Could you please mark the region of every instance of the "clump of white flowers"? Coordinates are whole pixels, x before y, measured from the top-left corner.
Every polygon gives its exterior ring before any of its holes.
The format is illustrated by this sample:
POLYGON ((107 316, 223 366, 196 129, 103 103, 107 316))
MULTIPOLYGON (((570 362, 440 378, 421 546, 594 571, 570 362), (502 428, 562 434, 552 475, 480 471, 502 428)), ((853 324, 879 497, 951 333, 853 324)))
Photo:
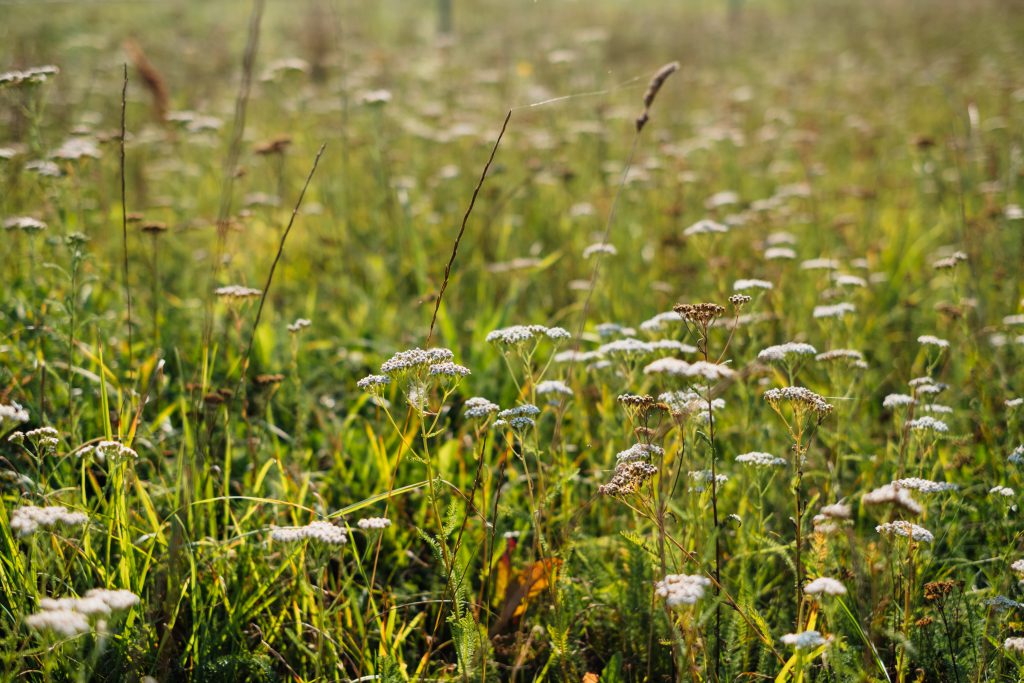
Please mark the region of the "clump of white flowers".
POLYGON ((29 421, 29 412, 16 402, 10 404, 0 404, 0 429, 6 429, 8 424, 19 424, 29 421))
POLYGON ((391 524, 391 520, 385 517, 370 517, 357 520, 357 528, 364 530, 382 530, 388 528, 391 524))
POLYGON ((88 522, 87 514, 81 512, 71 511, 62 506, 48 506, 44 507, 30 506, 22 506, 12 511, 10 519, 10 528, 19 536, 28 536, 42 529, 58 526, 77 526, 88 522))
POLYGON ((866 505, 871 505, 892 504, 902 508, 913 514, 920 514, 923 510, 922 506, 912 497, 907 489, 892 483, 883 486, 863 495, 862 502, 866 505))
POLYGON ((830 404, 820 395, 804 387, 791 386, 772 389, 765 392, 763 398, 778 412, 784 403, 791 405, 796 412, 801 413, 808 411, 813 412, 820 421, 832 413, 834 406, 830 404))
POLYGON ((821 362, 848 361, 856 367, 863 369, 868 367, 862 352, 852 349, 834 349, 820 353, 815 356, 815 360, 821 362))
POLYGON ((887 395, 883 400, 883 407, 889 409, 916 404, 916 399, 910 395, 895 393, 887 395))
POLYGON ((931 543, 934 541, 934 535, 928 530, 923 527, 917 525, 903 520, 899 520, 892 522, 887 522, 876 526, 876 531, 880 534, 892 536, 895 535, 908 538, 918 542, 931 543))
POLYGON ((37 232, 46 229, 46 223, 32 217, 26 216, 15 216, 4 219, 3 226, 5 230, 20 230, 24 232, 37 232))
POLYGON ((595 243, 586 247, 583 252, 583 258, 588 259, 597 254, 615 256, 618 252, 614 245, 607 243, 595 243))
POLYGON ((744 464, 761 467, 768 467, 781 466, 788 463, 784 458, 777 457, 765 452, 751 452, 736 456, 735 461, 744 464))
POLYGON ((729 231, 727 226, 710 219, 702 219, 684 229, 683 234, 686 236, 691 236, 707 234, 723 234, 729 231))
POLYGON ((530 341, 539 341, 545 338, 558 342, 570 339, 572 335, 562 327, 549 327, 541 325, 516 325, 491 331, 486 337, 486 342, 506 346, 517 346, 530 341))
POLYGON ((24 445, 26 441, 33 446, 38 456, 54 455, 59 444, 59 432, 53 427, 45 426, 24 432, 17 431, 13 433, 8 437, 8 441, 20 445, 24 445))
POLYGON ((616 456, 618 462, 636 461, 638 460, 649 461, 654 456, 660 457, 664 452, 662 448, 654 444, 642 443, 638 443, 625 450, 619 452, 616 456))
POLYGON ((907 422, 907 427, 916 432, 926 432, 945 433, 949 431, 948 425, 944 422, 930 416, 924 416, 907 422))
POLYGON ((815 306, 812 312, 813 317, 818 319, 825 318, 840 318, 847 314, 855 312, 856 308, 852 303, 846 302, 829 305, 821 305, 815 306))
POLYGON ((546 380, 538 383, 535 388, 535 392, 539 395, 555 394, 572 397, 574 393, 570 387, 561 380, 546 380))
POLYGON ((912 489, 925 494, 950 491, 954 491, 958 489, 958 485, 948 482, 937 482, 930 480, 914 477, 896 480, 891 484, 903 489, 912 489))
POLYGON ((697 575, 669 574, 663 580, 656 582, 655 591, 657 595, 665 599, 667 605, 672 608, 681 608, 688 605, 692 605, 704 597, 706 588, 711 585, 711 580, 705 576, 697 575))
POLYGON ((1013 652, 1024 652, 1024 637, 1009 637, 1004 642, 1003 646, 1005 650, 1013 652))
POLYGON ((262 290, 238 285, 229 285, 216 288, 214 294, 222 299, 235 300, 243 300, 258 297, 262 295, 262 290))
POLYGON ((733 291, 744 291, 752 289, 770 290, 773 289, 773 283, 765 280, 755 279, 739 279, 734 282, 733 287, 733 291))
POLYGON ((305 540, 312 540, 327 545, 345 545, 349 539, 345 530, 327 521, 318 520, 303 526, 273 527, 271 533, 271 537, 274 541, 283 542, 297 542, 305 540))
POLYGON ((950 341, 931 335, 922 335, 917 338, 917 341, 921 344, 927 346, 934 346, 943 349, 948 349, 950 345, 950 341))
POLYGON ((782 636, 781 641, 797 650, 805 650, 817 648, 829 642, 829 640, 823 637, 820 632, 813 630, 809 630, 798 633, 790 633, 782 636))
POLYGON ((123 612, 140 603, 140 598, 129 590, 91 589, 82 597, 53 599, 44 597, 39 603, 40 611, 27 617, 26 624, 31 628, 38 631, 47 631, 65 637, 73 637, 91 632, 94 628, 101 631, 106 630, 106 619, 115 614, 123 612))
POLYGON ((1004 486, 996 486, 989 489, 989 494, 992 495, 1008 498, 1014 496, 1015 492, 1012 488, 1004 486))
POLYGON ((299 318, 287 326, 287 331, 290 333, 295 334, 311 326, 312 322, 308 319, 303 318, 299 318))
POLYGON ((380 372, 393 378, 407 374, 419 374, 431 365, 451 362, 455 356, 451 350, 443 348, 420 349, 416 348, 396 353, 381 365, 380 372))
POLYGON ((500 406, 483 397, 472 397, 464 402, 463 416, 470 419, 485 419, 500 410, 500 406))
POLYGON ((817 595, 824 594, 836 596, 846 594, 847 590, 841 582, 835 579, 827 577, 820 577, 808 583, 804 588, 804 593, 810 595, 817 595))
POLYGON ((108 462, 115 463, 125 460, 134 460, 138 458, 138 453, 133 449, 119 442, 110 440, 102 440, 94 445, 88 445, 76 451, 76 455, 82 457, 93 456, 97 462, 108 462))
POLYGON ((790 356, 796 356, 813 355, 818 352, 812 345, 798 342, 788 342, 783 344, 770 346, 760 351, 758 355, 758 360, 765 361, 784 361, 790 356))

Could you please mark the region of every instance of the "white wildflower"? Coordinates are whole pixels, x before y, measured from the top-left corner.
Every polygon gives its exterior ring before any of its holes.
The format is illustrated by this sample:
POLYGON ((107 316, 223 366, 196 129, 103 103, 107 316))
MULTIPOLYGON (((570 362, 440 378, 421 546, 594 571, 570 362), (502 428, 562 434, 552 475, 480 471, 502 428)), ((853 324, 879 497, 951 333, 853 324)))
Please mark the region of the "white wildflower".
POLYGON ((876 533, 887 535, 896 535, 908 538, 920 542, 931 543, 935 540, 932 533, 926 529, 915 524, 901 520, 892 522, 889 522, 876 526, 876 533))
POLYGON ((785 247, 770 247, 765 250, 764 257, 767 260, 792 260, 797 258, 797 252, 791 248, 785 247))
POLYGON ((372 517, 357 520, 357 527, 364 530, 382 530, 388 528, 391 524, 391 520, 385 517, 372 517))
POLYGON ((465 402, 464 407, 463 416, 470 419, 484 419, 497 412, 500 408, 498 405, 483 397, 472 397, 465 402))
POLYGON ((832 305, 823 305, 815 306, 812 313, 813 317, 818 319, 825 318, 839 318, 849 313, 855 312, 856 308, 852 303, 844 302, 832 305))
POLYGON ((916 400, 912 396, 894 393, 886 396, 883 401, 883 407, 889 409, 916 404, 916 400))
POLYGON ((817 353, 816 349, 809 344, 796 342, 788 342, 783 344, 770 346, 759 352, 758 356, 758 360, 765 361, 783 361, 788 356, 812 355, 817 353))
POLYGON ((682 233, 686 236, 692 236, 706 234, 718 234, 727 233, 729 229, 726 225, 717 222, 710 219, 703 219, 686 228, 682 233))
POLYGON ((820 577, 808 583, 804 588, 804 592, 809 595, 817 595, 822 594, 833 595, 842 595, 847 593, 847 590, 841 582, 835 579, 827 577, 820 577))
POLYGON ((927 416, 924 416, 907 422, 907 426, 912 430, 916 432, 932 431, 938 433, 945 433, 949 431, 948 425, 943 421, 927 416))
POLYGON ((757 279, 739 279, 734 282, 733 287, 733 291, 745 291, 751 289, 756 289, 769 290, 773 289, 773 284, 768 281, 757 279))
POLYGON ((939 338, 933 335, 922 335, 917 338, 917 340, 920 344, 925 345, 935 346, 942 349, 948 349, 951 343, 947 340, 939 338))
POLYGON ((751 452, 736 456, 735 461, 744 464, 761 467, 767 467, 782 466, 788 463, 784 458, 777 457, 765 452, 751 452))
POLYGON ((782 636, 781 641, 785 644, 793 647, 797 650, 805 650, 817 648, 830 642, 815 630, 809 630, 798 633, 790 633, 782 636))
POLYGON ((349 541, 345 530, 327 521, 318 520, 304 526, 272 527, 271 537, 274 541, 283 542, 296 542, 306 540, 313 540, 328 545, 344 545, 349 541))
POLYGON ((583 252, 583 258, 588 259, 592 256, 599 254, 612 256, 617 255, 617 250, 614 245, 607 243, 595 243, 586 247, 583 252))
POLYGON ((10 515, 10 528, 19 536, 28 536, 41 529, 54 527, 58 525, 67 526, 76 526, 84 524, 88 521, 87 515, 81 512, 70 511, 62 506, 54 506, 38 507, 29 505, 16 508, 10 515))
POLYGON ((698 575, 669 574, 663 580, 656 583, 655 593, 666 600, 666 604, 672 608, 680 608, 686 605, 692 605, 704 597, 705 589, 712 584, 709 578, 698 575))

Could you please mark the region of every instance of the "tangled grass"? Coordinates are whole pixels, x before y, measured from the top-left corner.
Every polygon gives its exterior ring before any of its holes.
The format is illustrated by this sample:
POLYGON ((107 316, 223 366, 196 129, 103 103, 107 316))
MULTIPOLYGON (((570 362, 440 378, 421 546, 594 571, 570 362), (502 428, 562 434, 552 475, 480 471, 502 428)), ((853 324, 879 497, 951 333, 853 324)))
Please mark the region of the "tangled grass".
POLYGON ((1024 672, 1024 542, 1017 501, 1024 459, 1024 223, 1022 169, 1024 12, 996 0, 887 3, 529 3, 474 2, 437 17, 433 6, 319 0, 303 3, 17 5, 5 7, 0 144, 4 257, 0 294, 0 659, 4 680, 193 681, 360 680, 1017 681, 1024 672))

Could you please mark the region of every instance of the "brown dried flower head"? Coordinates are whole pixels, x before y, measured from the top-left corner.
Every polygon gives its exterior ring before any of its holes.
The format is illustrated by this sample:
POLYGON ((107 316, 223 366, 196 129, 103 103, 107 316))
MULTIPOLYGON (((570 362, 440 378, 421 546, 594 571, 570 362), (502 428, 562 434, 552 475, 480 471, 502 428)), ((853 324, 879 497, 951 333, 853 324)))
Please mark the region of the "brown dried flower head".
POLYGON ((712 322, 723 315, 726 309, 722 305, 711 303, 696 303, 694 304, 678 304, 672 308, 677 313, 685 320, 706 327, 712 322))

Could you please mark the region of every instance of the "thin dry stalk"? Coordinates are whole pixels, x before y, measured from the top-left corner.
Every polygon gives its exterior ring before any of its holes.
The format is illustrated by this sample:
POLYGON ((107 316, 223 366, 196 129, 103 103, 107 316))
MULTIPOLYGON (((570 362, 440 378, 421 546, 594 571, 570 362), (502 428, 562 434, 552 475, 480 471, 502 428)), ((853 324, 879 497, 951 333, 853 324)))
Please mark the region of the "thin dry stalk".
POLYGON ((505 133, 512 114, 511 108, 507 113, 498 136, 493 146, 489 157, 483 169, 478 182, 474 190, 468 207, 465 213, 458 233, 454 242, 451 256, 445 267, 443 280, 436 299, 429 330, 426 340, 426 347, 430 344, 440 306, 449 281, 451 270, 455 260, 461 240, 464 234, 469 217, 474 207, 476 199, 483 184, 501 141, 505 133))
POLYGON ((327 144, 323 143, 320 147, 291 214, 289 220, 280 240, 276 254, 269 270, 266 282, 263 288, 257 312, 251 329, 247 348, 242 360, 242 368, 240 380, 240 385, 244 386, 249 364, 249 360, 254 343, 256 333, 277 266, 283 254, 285 244, 302 204, 304 197, 318 166, 321 157, 327 144))
POLYGON ((130 373, 134 366, 133 351, 133 341, 132 300, 129 279, 129 261, 127 223, 126 194, 126 154, 125 149, 126 127, 126 98, 128 83, 128 69, 127 64, 123 64, 123 81, 122 90, 119 147, 120 163, 120 184, 122 219, 123 256, 123 283, 127 308, 128 365, 130 373))

